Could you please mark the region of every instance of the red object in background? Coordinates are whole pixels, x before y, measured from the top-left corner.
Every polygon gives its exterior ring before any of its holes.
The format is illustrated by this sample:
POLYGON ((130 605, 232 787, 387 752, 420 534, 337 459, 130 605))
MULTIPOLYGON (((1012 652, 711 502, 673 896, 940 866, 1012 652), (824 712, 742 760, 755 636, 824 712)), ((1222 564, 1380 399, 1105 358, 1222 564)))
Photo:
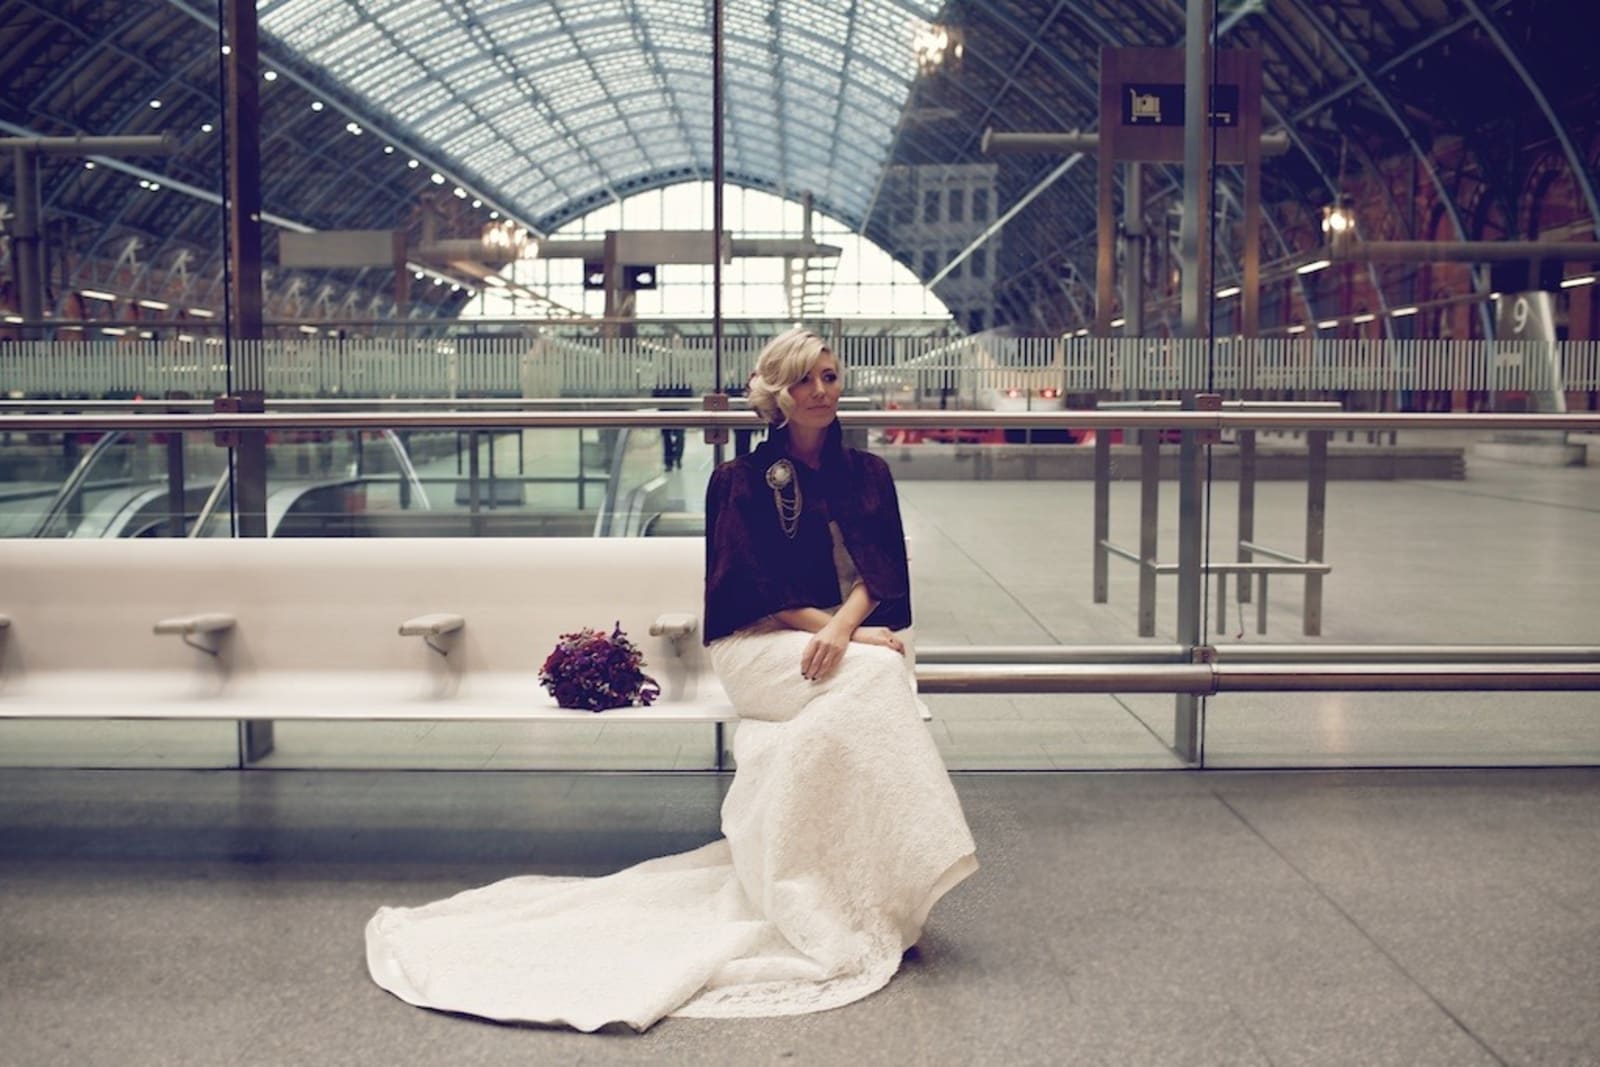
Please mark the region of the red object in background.
MULTIPOLYGON (((1074 443, 1086 445, 1095 444, 1098 431, 1094 429, 1080 431, 1074 443)), ((1124 431, 1120 429, 1104 431, 1109 434, 1109 439, 1112 444, 1119 444, 1124 442, 1124 431)))
MULTIPOLYGON (((911 444, 920 443, 924 436, 921 430, 902 428, 886 428, 884 432, 884 442, 890 444, 911 444)), ((900 410, 900 405, 894 401, 888 401, 885 405, 885 410, 900 410)))

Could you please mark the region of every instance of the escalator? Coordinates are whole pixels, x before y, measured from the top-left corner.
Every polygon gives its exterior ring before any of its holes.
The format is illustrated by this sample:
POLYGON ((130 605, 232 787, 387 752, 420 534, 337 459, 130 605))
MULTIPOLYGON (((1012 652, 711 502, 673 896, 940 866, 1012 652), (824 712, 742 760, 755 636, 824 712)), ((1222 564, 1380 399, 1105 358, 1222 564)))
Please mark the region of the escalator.
MULTIPOLYGON (((164 536, 231 537, 232 470, 227 451, 212 444, 209 435, 188 435, 176 444, 173 435, 114 430, 97 437, 57 489, 25 535, 37 538, 102 538, 164 536), (182 481, 181 494, 173 494, 172 483, 182 481)), ((322 531, 320 517, 366 510, 373 506, 393 506, 403 510, 430 511, 430 502, 401 441, 391 430, 371 432, 331 431, 277 435, 268 445, 268 536, 316 536, 322 531)))
MULTIPOLYGON (((271 537, 386 537, 409 536, 583 537, 702 536, 704 528, 703 499, 713 464, 713 450, 693 431, 669 444, 658 429, 622 428, 568 434, 563 445, 546 438, 530 447, 515 430, 501 435, 427 431, 402 436, 392 431, 274 431, 267 444, 267 531, 271 537), (499 447, 502 473, 482 455, 485 442, 491 455, 499 447)), ((232 537, 232 470, 227 450, 214 445, 210 434, 173 435, 115 430, 93 438, 61 483, 30 486, 11 525, 15 535, 45 538, 166 537, 232 537)))

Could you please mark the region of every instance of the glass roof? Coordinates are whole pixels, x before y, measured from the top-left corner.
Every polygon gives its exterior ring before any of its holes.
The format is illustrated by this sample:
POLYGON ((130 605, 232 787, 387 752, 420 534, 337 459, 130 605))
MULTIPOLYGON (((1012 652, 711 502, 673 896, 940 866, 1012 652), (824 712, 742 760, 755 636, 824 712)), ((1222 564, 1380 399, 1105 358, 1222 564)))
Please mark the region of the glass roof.
MULTIPOLYGON (((711 8, 706 0, 478 0, 261 0, 261 29, 391 120, 395 134, 434 147, 463 173, 483 179, 484 192, 524 219, 555 225, 591 207, 595 199, 711 172, 711 8)), ((727 114, 724 167, 731 178, 795 196, 810 191, 820 207, 858 228, 862 225, 917 70, 912 45, 914 28, 933 18, 940 5, 932 0, 727 0, 724 19, 727 114)))

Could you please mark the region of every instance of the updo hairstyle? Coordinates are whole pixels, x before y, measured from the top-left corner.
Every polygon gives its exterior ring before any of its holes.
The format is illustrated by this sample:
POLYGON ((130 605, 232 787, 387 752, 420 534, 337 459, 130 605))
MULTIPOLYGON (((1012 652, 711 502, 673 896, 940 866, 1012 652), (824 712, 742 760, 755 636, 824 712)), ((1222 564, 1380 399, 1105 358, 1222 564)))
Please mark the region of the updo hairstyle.
POLYGON ((747 398, 752 408, 770 425, 781 428, 787 425, 795 404, 787 390, 800 381, 813 369, 824 353, 832 354, 820 336, 813 331, 797 326, 773 338, 763 349, 757 359, 755 369, 747 388, 747 398))

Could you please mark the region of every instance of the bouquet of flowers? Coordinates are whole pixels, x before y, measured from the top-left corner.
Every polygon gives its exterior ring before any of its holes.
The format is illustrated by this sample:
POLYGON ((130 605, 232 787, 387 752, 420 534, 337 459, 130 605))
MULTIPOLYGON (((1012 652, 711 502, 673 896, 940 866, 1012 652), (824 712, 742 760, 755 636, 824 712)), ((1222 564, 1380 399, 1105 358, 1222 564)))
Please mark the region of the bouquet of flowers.
POLYGON ((539 679, 561 707, 596 711, 635 704, 650 705, 660 694, 660 685, 642 671, 643 655, 622 630, 619 621, 608 636, 603 630, 583 629, 562 635, 540 670, 539 679))

